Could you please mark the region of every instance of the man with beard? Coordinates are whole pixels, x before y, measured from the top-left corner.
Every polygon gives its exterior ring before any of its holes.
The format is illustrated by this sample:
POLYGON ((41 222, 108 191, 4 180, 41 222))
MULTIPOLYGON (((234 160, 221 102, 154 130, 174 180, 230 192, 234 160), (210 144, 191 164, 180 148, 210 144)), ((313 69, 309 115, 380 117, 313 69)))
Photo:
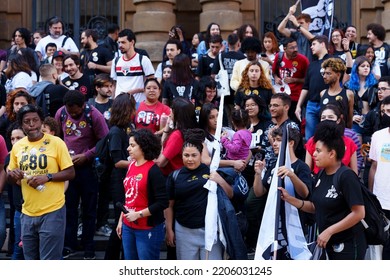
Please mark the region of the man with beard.
POLYGON ((80 58, 76 55, 66 55, 63 60, 64 68, 65 72, 69 74, 69 76, 62 80, 62 84, 66 86, 70 90, 77 90, 81 92, 85 96, 86 100, 93 97, 93 90, 91 82, 88 76, 83 74, 80 70, 80 58))
POLYGON ((88 99, 88 103, 93 106, 101 112, 108 124, 108 120, 109 120, 111 115, 110 110, 111 106, 113 102, 113 99, 111 99, 114 88, 112 78, 107 74, 100 74, 95 77, 93 82, 96 93, 96 97, 88 99))
POLYGON ((46 55, 45 48, 48 43, 52 42, 57 45, 57 50, 62 52, 66 54, 74 54, 79 55, 79 50, 72 38, 65 35, 63 35, 64 29, 64 25, 60 18, 56 17, 52 17, 48 22, 49 30, 49 35, 46 36, 39 41, 35 49, 41 59, 41 60, 46 59, 46 55))
POLYGON ((272 71, 276 84, 281 85, 287 83, 291 91, 290 98, 291 96, 291 105, 289 111, 289 118, 293 120, 297 123, 299 122, 295 115, 295 111, 296 107, 303 85, 307 69, 309 65, 309 61, 307 57, 299 53, 298 52, 298 48, 297 41, 291 37, 284 39, 283 44, 284 52, 275 56, 274 62, 272 67, 272 71), (279 56, 282 55, 282 59, 280 61, 279 56))
POLYGON ((83 74, 89 76, 92 82, 96 75, 103 73, 110 73, 112 61, 114 57, 110 51, 104 47, 97 44, 98 35, 97 31, 91 29, 87 29, 81 33, 81 43, 83 46, 83 50, 81 53, 80 58, 81 66, 83 74))
POLYGON ((154 78, 154 68, 149 58, 136 52, 134 48, 135 42, 135 34, 129 29, 125 29, 119 32, 118 37, 119 49, 122 55, 119 59, 115 59, 114 63, 112 63, 111 72, 111 76, 116 82, 115 96, 116 96, 123 92, 127 92, 128 94, 133 95, 137 104, 145 100, 145 95, 143 94, 144 88, 144 82, 146 78, 154 78))
MULTIPOLYGON (((390 172, 389 174, 390 166, 390 96, 388 96, 382 101, 381 108, 381 116, 382 114, 381 123, 383 128, 373 134, 371 144, 369 155, 372 163, 369 175, 369 189, 377 196, 386 215, 390 220, 390 172)), ((383 247, 382 260, 390 260, 390 239, 388 239, 383 247)))

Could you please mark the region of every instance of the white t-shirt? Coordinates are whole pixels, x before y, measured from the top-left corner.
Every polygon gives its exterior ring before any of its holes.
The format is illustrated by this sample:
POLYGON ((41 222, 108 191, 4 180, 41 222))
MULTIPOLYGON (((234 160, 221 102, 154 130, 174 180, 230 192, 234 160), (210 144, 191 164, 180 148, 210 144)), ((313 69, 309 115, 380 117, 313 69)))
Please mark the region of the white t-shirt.
POLYGON ((373 193, 377 196, 380 202, 383 209, 390 210, 390 145, 390 135, 389 128, 384 128, 374 133, 372 137, 370 150, 369 157, 377 162, 377 167, 374 179, 373 193))
MULTIPOLYGON (((163 73, 162 65, 164 64, 160 63, 159 63, 156 69, 155 76, 155 78, 160 79, 162 79, 163 73)), ((171 65, 171 63, 168 59, 165 63, 165 65, 171 65)))
POLYGON ((27 90, 27 91, 31 88, 33 84, 33 80, 31 76, 28 73, 24 72, 20 72, 10 79, 7 80, 5 86, 6 92, 8 93, 13 90, 17 88, 23 88, 27 90))
MULTIPOLYGON (((154 75, 154 69, 152 64, 149 58, 145 56, 142 56, 142 67, 140 64, 139 54, 135 53, 133 57, 128 60, 126 60, 123 55, 119 58, 117 63, 115 66, 115 58, 113 61, 111 69, 111 76, 116 82, 115 97, 122 92, 127 92, 133 89, 138 88, 144 88, 144 77, 154 75)), ((134 94, 133 95, 137 103, 143 102, 146 98, 143 92, 139 92, 134 94)))
MULTIPOLYGON (((43 59, 46 59, 46 55, 45 48, 48 43, 55 43, 57 47, 57 50, 61 50, 60 49, 64 40, 66 36, 62 35, 58 38, 57 39, 53 38, 49 35, 41 39, 38 43, 35 49, 35 51, 40 52, 42 56, 43 59)), ((79 50, 72 38, 68 37, 68 38, 65 43, 63 48, 71 52, 79 52, 79 50)))

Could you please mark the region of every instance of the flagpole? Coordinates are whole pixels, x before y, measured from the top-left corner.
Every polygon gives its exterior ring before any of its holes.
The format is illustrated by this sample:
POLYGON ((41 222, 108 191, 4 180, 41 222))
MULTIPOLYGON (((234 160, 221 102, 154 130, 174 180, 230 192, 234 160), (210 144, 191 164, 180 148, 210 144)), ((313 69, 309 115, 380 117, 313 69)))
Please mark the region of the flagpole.
MULTIPOLYGON (((277 191, 275 220, 274 231, 274 246, 273 259, 275 260, 277 259, 278 237, 279 224, 280 212, 281 204, 280 191, 277 191)), ((281 146, 279 150, 279 166, 276 167, 274 172, 276 172, 277 168, 285 165, 286 157, 286 149, 288 140, 287 129, 286 125, 282 125, 281 128, 283 132, 282 141, 281 146)), ((284 181, 281 176, 278 176, 278 182, 277 186, 284 187, 284 181)))

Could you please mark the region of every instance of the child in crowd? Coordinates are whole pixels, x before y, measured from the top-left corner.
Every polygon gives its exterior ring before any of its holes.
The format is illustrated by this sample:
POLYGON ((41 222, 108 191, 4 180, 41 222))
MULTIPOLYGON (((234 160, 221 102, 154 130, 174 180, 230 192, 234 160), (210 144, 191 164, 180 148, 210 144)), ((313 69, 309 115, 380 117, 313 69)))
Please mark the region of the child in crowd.
MULTIPOLYGON (((43 133, 50 134, 59 137, 60 133, 60 127, 57 121, 52 117, 46 117, 43 122, 42 124, 42 128, 41 129, 43 133)), ((65 181, 64 190, 65 193, 69 185, 69 181, 65 181)))
POLYGON ((56 44, 51 42, 52 43, 48 43, 45 48, 46 58, 47 59, 42 60, 41 64, 45 64, 49 63, 50 64, 52 63, 53 55, 57 50, 57 48, 56 44))
POLYGON ((245 160, 248 156, 250 151, 249 147, 252 139, 252 134, 247 128, 248 123, 249 119, 248 113, 244 110, 240 109, 241 110, 235 110, 232 114, 232 122, 234 127, 236 131, 233 136, 231 140, 229 140, 227 131, 223 132, 223 134, 221 138, 221 142, 224 148, 227 150, 226 159, 233 160, 245 160))

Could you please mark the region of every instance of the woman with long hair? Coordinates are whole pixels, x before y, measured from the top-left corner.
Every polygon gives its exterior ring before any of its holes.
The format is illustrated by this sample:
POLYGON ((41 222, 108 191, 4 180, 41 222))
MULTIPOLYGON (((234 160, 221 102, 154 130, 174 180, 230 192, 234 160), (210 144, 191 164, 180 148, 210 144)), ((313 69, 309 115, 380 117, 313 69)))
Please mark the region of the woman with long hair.
POLYGON ((159 155, 161 148, 161 144, 157 136, 147 129, 141 129, 135 131, 130 134, 129 145, 127 149, 132 160, 130 164, 124 181, 125 197, 125 207, 129 213, 122 212, 116 229, 118 236, 122 238, 123 249, 124 253, 124 259, 129 260, 160 260, 160 249, 165 236, 164 221, 164 209, 168 207, 168 196, 166 192, 165 181, 160 169, 156 166, 153 160, 159 155))
POLYGON ((140 103, 135 116, 135 125, 137 129, 144 128, 150 129, 154 133, 161 135, 166 124, 167 119, 170 114, 170 109, 167 105, 160 103, 159 99, 161 92, 161 86, 156 78, 147 78, 144 84, 144 92, 146 99, 140 103))
POLYGON ((263 51, 260 57, 260 59, 266 61, 269 65, 270 77, 274 78, 273 77, 271 71, 272 71, 272 67, 275 57, 276 53, 280 52, 279 51, 278 41, 276 37, 273 32, 266 32, 263 36, 262 40, 263 42, 263 51))
POLYGON ((200 43, 205 39, 203 39, 203 35, 200 31, 199 33, 195 33, 192 38, 190 51, 191 55, 191 67, 193 72, 195 72, 198 65, 198 55, 197 50, 200 43))
POLYGON ((183 163, 181 153, 181 148, 184 141, 184 130, 197 127, 197 124, 194 105, 187 99, 178 97, 173 100, 171 110, 171 114, 163 131, 162 142, 162 151, 156 161, 156 164, 161 168, 164 175, 167 176, 173 171, 183 166, 183 163))
POLYGON ((355 60, 350 76, 350 80, 346 83, 346 87, 354 93, 353 122, 352 128, 355 132, 359 134, 361 141, 363 131, 363 127, 365 116, 369 111, 370 109, 375 107, 376 103, 376 90, 377 81, 372 71, 372 66, 368 59, 364 56, 358 56, 355 60))
MULTIPOLYGON (((111 108, 111 116, 109 122, 110 128, 108 136, 109 140, 109 146, 110 156, 112 160, 112 169, 110 178, 104 178, 107 182, 109 186, 109 191, 111 195, 114 205, 118 202, 123 204, 125 201, 125 194, 123 184, 129 164, 128 154, 127 150, 129 143, 129 136, 134 127, 132 120, 135 114, 135 102, 134 98, 126 93, 121 93, 115 98, 111 108)), ((104 258, 108 260, 116 260, 120 259, 121 247, 121 241, 114 229, 111 233, 104 258)), ((115 224, 117 224, 121 215, 120 209, 114 207, 115 220, 115 224)))
POLYGON ((330 260, 363 260, 366 252, 367 246, 363 225, 360 221, 365 217, 365 211, 363 197, 358 176, 352 170, 348 169, 339 173, 337 186, 334 185, 333 181, 337 171, 342 167, 342 161, 345 151, 345 146, 343 136, 343 131, 340 126, 333 121, 321 121, 318 126, 314 136, 315 149, 314 158, 317 166, 324 170, 318 177, 309 200, 303 200, 296 198, 287 192, 284 188, 280 187, 281 195, 281 199, 287 202, 305 212, 311 213, 315 213, 315 218, 318 228, 319 234, 316 241, 317 245, 325 250, 330 260))
POLYGON ((359 51, 357 56, 359 56, 361 55, 366 57, 369 61, 371 65, 372 71, 371 71, 376 79, 379 80, 381 76, 380 66, 378 61, 376 59, 375 51, 372 45, 364 45, 359 47, 359 51))
POLYGON ((174 57, 172 68, 171 77, 164 83, 163 96, 163 104, 167 105, 171 104, 173 100, 179 97, 185 98, 189 100, 193 103, 198 99, 198 81, 194 77, 190 67, 190 58, 186 55, 181 53, 174 57))
POLYGON ((5 76, 6 74, 7 80, 5 86, 7 93, 13 90, 18 89, 23 89, 28 90, 32 87, 33 83, 32 72, 31 68, 27 62, 22 55, 18 54, 14 54, 9 57, 7 67, 5 71, 5 76))
POLYGON ((250 24, 242 24, 237 30, 237 34, 241 43, 245 38, 250 37, 254 37, 259 38, 259 34, 257 30, 254 25, 250 24))
MULTIPOLYGON (((209 49, 209 45, 211 36, 216 35, 221 35, 220 25, 214 22, 211 22, 207 27, 206 32, 204 38, 204 40, 200 42, 197 49, 198 57, 207 54, 207 53, 209 49)), ((228 50, 228 45, 227 43, 224 39, 222 43, 223 45, 220 51, 222 52, 228 50)))
POLYGON ((9 93, 6 104, 6 113, 7 117, 10 122, 14 122, 16 119, 17 114, 20 108, 28 104, 34 104, 34 100, 32 96, 26 91, 22 89, 18 89, 9 93))
POLYGON ((242 78, 240 84, 236 93, 234 103, 236 109, 241 109, 242 103, 244 96, 254 95, 258 95, 264 100, 267 105, 270 103, 271 97, 273 93, 273 88, 271 84, 269 79, 267 78, 263 68, 259 62, 255 61, 256 62, 250 62, 245 68, 242 74, 242 78))

